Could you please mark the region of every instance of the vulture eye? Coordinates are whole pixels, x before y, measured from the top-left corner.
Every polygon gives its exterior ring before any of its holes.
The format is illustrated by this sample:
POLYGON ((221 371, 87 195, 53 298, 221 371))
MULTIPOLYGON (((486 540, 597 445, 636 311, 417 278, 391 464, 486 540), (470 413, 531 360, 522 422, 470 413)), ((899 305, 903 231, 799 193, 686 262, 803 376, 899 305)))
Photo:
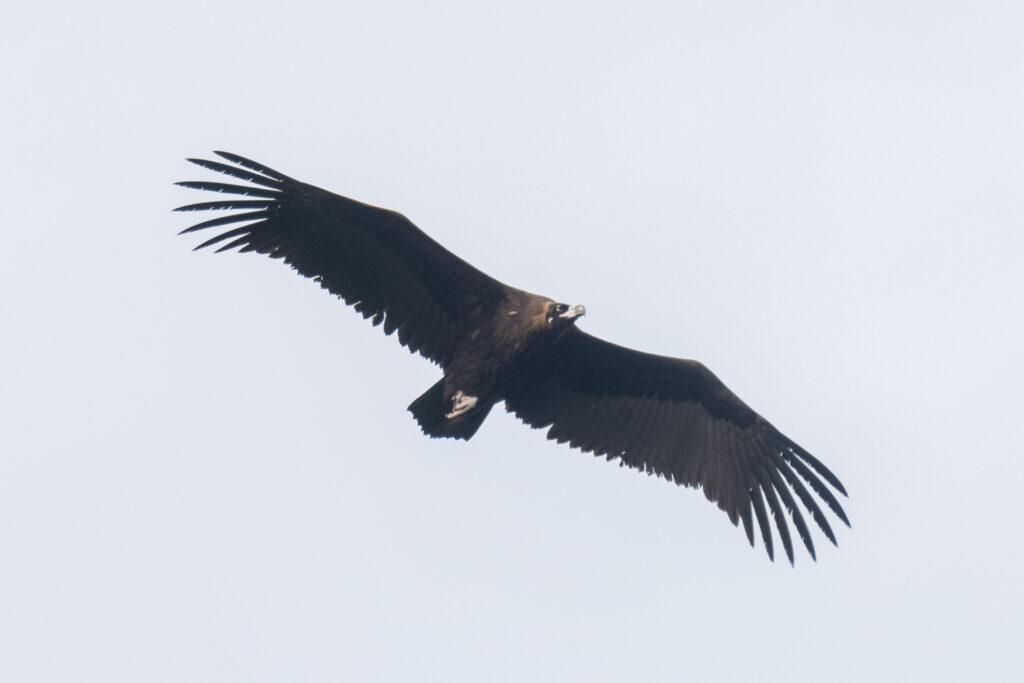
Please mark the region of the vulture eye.
POLYGON ((564 313, 568 310, 568 306, 565 304, 555 304, 553 313, 560 315, 564 313))

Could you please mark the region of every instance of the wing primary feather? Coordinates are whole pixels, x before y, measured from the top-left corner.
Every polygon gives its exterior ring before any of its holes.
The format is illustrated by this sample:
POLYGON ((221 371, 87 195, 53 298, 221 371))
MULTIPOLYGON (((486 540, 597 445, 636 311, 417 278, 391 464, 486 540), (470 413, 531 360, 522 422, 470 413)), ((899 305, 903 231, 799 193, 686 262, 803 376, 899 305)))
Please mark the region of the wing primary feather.
POLYGON ((842 507, 839 502, 831 492, 804 463, 801 459, 789 450, 785 448, 781 455, 808 483, 811 487, 826 503, 831 510, 849 527, 850 523, 842 507))
POLYGON ((174 211, 179 212, 214 210, 229 210, 247 208, 269 208, 273 203, 272 201, 260 200, 227 200, 225 201, 202 202, 182 206, 174 209, 174 211))
POLYGON ((756 482, 753 481, 753 477, 749 470, 742 461, 742 454, 740 450, 743 440, 739 434, 733 433, 726 438, 735 457, 735 467, 736 475, 739 479, 739 483, 741 494, 735 502, 748 541, 753 548, 754 544, 754 534, 752 518, 752 502, 750 496, 751 491, 756 482))
POLYGON ((752 525, 751 502, 748 500, 740 505, 740 518, 742 522, 743 528, 749 543, 753 548, 754 544, 754 531, 752 525))
POLYGON ((218 234, 192 249, 195 251, 208 247, 223 241, 229 239, 242 235, 248 235, 254 226, 250 225, 243 226, 218 234))
POLYGON ((251 234, 247 233, 235 240, 215 250, 215 253, 221 253, 237 247, 241 247, 248 244, 252 238, 251 234))
POLYGON ((813 559, 817 559, 808 527, 796 502, 782 478, 772 455, 776 446, 772 444, 761 441, 759 450, 762 456, 760 460, 773 485, 775 490, 788 510, 791 518, 799 536, 813 559))
POLYGON ((762 485, 763 492, 770 508, 786 554, 791 566, 794 564, 794 553, 791 539, 785 517, 785 514, 772 486, 766 486, 762 485))
POLYGON ((182 231, 178 234, 185 234, 213 227, 240 222, 264 219, 267 215, 267 211, 256 211, 222 216, 216 218, 201 222, 182 231))
POLYGON ((751 504, 761 532, 762 540, 769 557, 773 560, 774 550, 770 524, 768 520, 764 499, 761 492, 764 483, 758 473, 761 469, 752 452, 752 441, 744 434, 737 447, 737 457, 743 463, 743 468, 748 474, 751 482, 748 495, 751 504))
POLYGON ((292 256, 295 252, 302 244, 302 240, 296 236, 290 235, 285 235, 276 245, 264 252, 272 258, 278 259, 283 257, 286 263, 292 263, 292 256))
POLYGON ((275 225, 268 222, 260 226, 259 234, 254 234, 248 246, 242 252, 256 251, 260 253, 268 253, 274 249, 278 248, 287 241, 289 233, 288 229, 282 229, 275 225))
POLYGON ((295 250, 296 245, 295 240, 290 240, 282 235, 281 239, 275 241, 268 244, 264 243, 258 249, 250 242, 248 247, 239 250, 240 255, 252 251, 265 254, 271 258, 281 258, 285 259, 285 263, 291 263, 291 257, 295 250))
POLYGON ((742 469, 736 454, 736 440, 737 434, 731 430, 720 430, 717 434, 716 442, 718 451, 721 455, 720 459, 723 476, 722 483, 723 495, 719 505, 726 504, 728 514, 735 525, 738 514, 742 516, 742 510, 744 506, 750 507, 747 496, 749 473, 742 469))
POLYGON ((831 485, 843 495, 848 497, 846 490, 839 480, 826 466, 804 449, 788 438, 783 436, 785 441, 795 454, 806 462, 821 476, 831 485))
POLYGON ((218 162, 195 158, 189 158, 188 161, 201 167, 222 173, 226 175, 274 189, 280 188, 282 182, 271 178, 268 178, 253 172, 218 162))
POLYGON ((210 191, 219 193, 234 194, 245 196, 249 196, 262 197, 270 199, 275 199, 279 197, 281 193, 267 189, 216 182, 200 181, 179 181, 175 185, 191 189, 210 191))
POLYGON ((774 550, 770 524, 765 506, 764 499, 761 492, 761 487, 759 483, 751 491, 751 501, 761 534, 763 543, 770 560, 774 561, 774 550))
POLYGON ((281 182, 296 182, 290 177, 271 168, 236 154, 222 151, 214 151, 214 153, 221 157, 248 169, 257 172, 281 182))
POLYGON ((817 503, 777 450, 773 448, 770 452, 777 469, 783 476, 809 512, 812 518, 828 539, 836 546, 837 542, 831 527, 817 503))

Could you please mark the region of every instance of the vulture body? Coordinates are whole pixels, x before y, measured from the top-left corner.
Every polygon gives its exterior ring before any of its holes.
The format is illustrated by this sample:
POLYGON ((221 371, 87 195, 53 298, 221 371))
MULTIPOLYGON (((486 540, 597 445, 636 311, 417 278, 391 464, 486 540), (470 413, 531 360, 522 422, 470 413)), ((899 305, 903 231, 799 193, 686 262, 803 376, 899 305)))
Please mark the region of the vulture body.
POLYGON ((816 556, 810 532, 797 499, 831 543, 837 542, 819 500, 848 526, 847 518, 833 491, 847 494, 837 477, 823 464, 748 407, 699 362, 640 353, 590 336, 575 325, 585 310, 507 286, 455 256, 398 213, 358 202, 298 181, 238 155, 216 152, 225 162, 189 158, 195 164, 249 184, 186 180, 178 185, 233 196, 179 207, 178 211, 239 210, 198 223, 182 233, 232 226, 196 247, 259 252, 284 261, 343 300, 410 349, 442 367, 443 377, 408 407, 424 432, 433 437, 472 438, 493 406, 503 400, 507 409, 533 428, 548 428, 548 438, 690 487, 699 487, 744 530, 753 547, 755 522, 769 557, 774 558, 772 518, 790 564, 794 555, 786 512, 811 556, 816 556))

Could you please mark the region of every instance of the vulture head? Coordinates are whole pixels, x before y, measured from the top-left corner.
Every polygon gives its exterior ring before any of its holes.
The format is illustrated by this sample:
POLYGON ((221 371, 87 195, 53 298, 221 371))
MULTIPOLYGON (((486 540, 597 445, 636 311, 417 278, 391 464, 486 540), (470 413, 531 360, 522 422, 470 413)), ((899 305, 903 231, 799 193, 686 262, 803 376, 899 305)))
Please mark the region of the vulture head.
POLYGON ((581 305, 571 306, 564 303, 549 302, 547 306, 546 317, 547 326, 552 329, 560 329, 572 324, 579 318, 586 314, 585 307, 581 305))

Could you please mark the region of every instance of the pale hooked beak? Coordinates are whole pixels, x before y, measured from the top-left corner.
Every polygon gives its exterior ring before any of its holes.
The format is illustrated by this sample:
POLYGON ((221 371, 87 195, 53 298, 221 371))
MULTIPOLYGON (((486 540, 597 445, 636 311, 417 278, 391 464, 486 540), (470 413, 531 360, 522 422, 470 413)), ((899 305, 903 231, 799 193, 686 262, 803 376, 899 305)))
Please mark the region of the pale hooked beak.
POLYGON ((581 305, 577 305, 570 308, 565 312, 559 315, 558 317, 567 319, 571 320, 585 315, 586 311, 585 307, 581 305))

